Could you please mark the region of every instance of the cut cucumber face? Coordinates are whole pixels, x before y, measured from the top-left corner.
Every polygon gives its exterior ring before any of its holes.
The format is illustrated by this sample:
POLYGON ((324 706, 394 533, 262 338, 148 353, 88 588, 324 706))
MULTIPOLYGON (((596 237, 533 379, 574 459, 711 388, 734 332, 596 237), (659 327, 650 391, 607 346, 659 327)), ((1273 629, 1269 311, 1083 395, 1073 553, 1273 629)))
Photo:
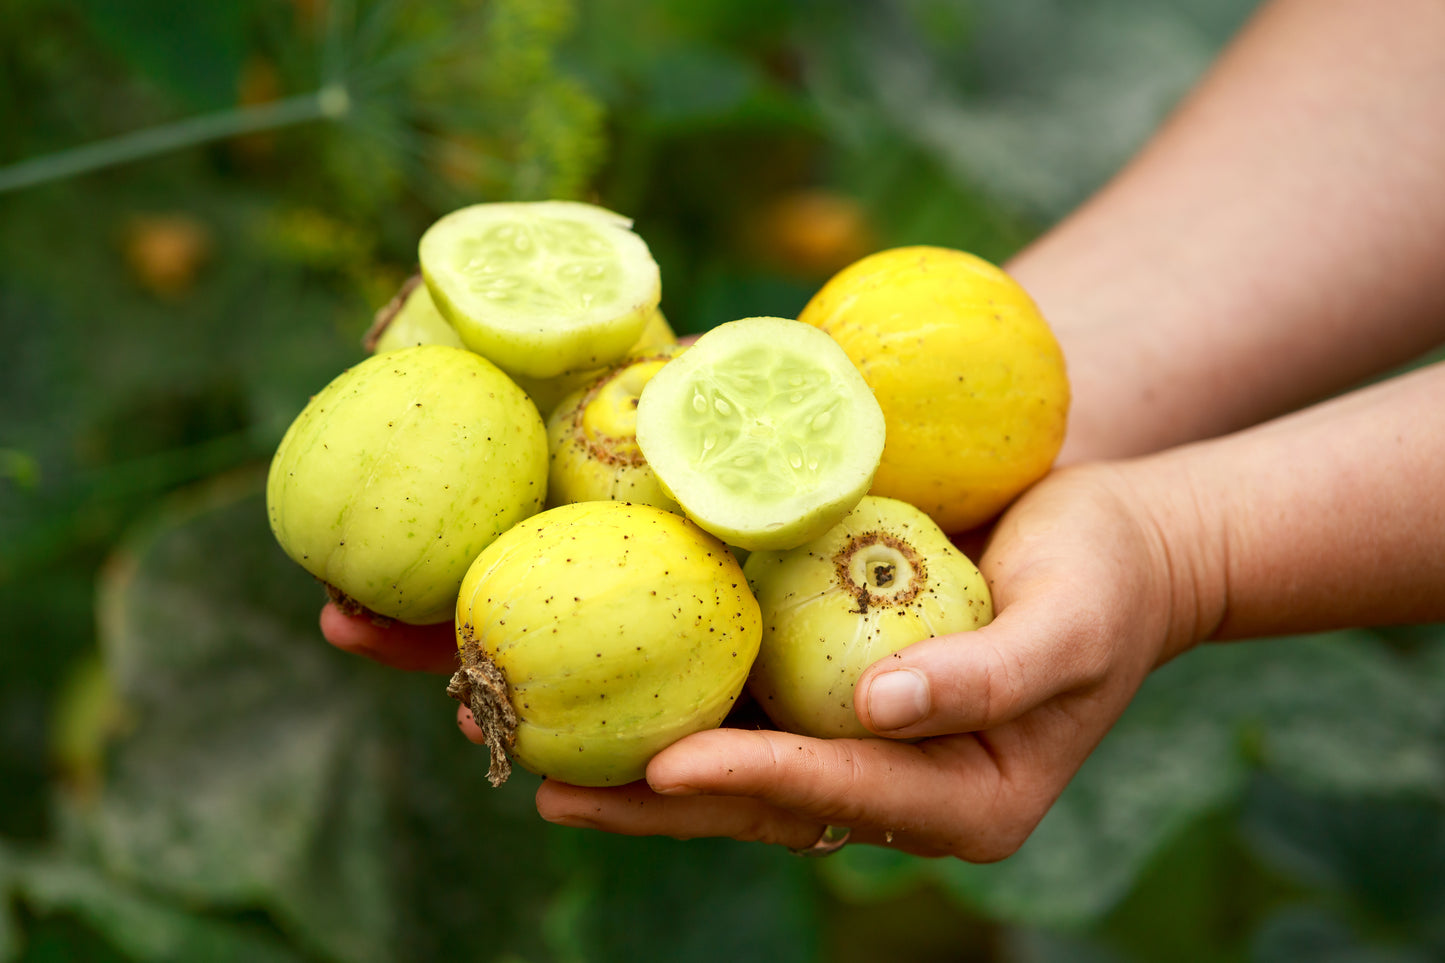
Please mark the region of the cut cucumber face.
POLYGON ((434 302, 467 346, 511 374, 542 378, 577 370, 604 367, 622 358, 637 340, 660 299, 660 272, 644 241, 631 230, 631 220, 600 207, 579 202, 545 201, 481 204, 460 209, 441 218, 423 235, 419 247, 420 268, 434 302))
POLYGON ((885 419, 869 387, 842 349, 824 332, 798 321, 767 317, 737 320, 716 327, 656 373, 641 392, 635 429, 638 445, 664 488, 696 524, 733 546, 749 550, 788 550, 820 536, 856 506, 869 489, 883 449, 885 419))

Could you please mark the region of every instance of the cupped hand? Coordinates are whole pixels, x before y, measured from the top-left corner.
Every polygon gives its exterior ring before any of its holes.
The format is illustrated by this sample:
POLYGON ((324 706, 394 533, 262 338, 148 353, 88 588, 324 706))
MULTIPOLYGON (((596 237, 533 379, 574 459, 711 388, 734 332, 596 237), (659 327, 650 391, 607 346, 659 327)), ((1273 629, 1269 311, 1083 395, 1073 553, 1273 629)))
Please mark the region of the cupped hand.
POLYGON ((378 621, 367 616, 346 614, 334 603, 328 603, 321 612, 320 625, 323 636, 333 645, 345 651, 403 670, 451 673, 458 667, 457 644, 453 622, 421 626, 398 622, 378 621))
MULTIPOLYGON (((888 845, 917 854, 992 862, 1017 850, 1123 710, 1149 671, 1200 638, 1187 511, 1179 512, 1181 482, 1127 464, 1071 467, 1047 477, 1015 504, 996 525, 978 562, 993 591, 996 618, 980 630, 921 641, 871 666, 855 688, 855 712, 879 738, 822 740, 766 729, 719 728, 690 735, 653 757, 642 783, 596 790, 545 779, 535 797, 539 813, 551 822, 633 835, 724 836, 801 848, 815 842, 825 825, 848 826, 854 841, 888 845)), ((395 667, 448 673, 457 666, 452 626, 378 625, 328 605, 320 618, 324 636, 339 647, 395 667)), ((466 708, 459 709, 459 724, 470 739, 483 741, 466 708)))
POLYGON ((979 564, 995 595, 996 619, 983 629, 919 642, 871 666, 855 688, 855 711, 866 726, 883 738, 820 740, 776 731, 721 728, 690 735, 658 754, 647 767, 646 782, 613 789, 587 789, 545 780, 537 794, 537 809, 550 822, 635 835, 724 836, 796 847, 809 847, 827 824, 852 828, 852 840, 891 846, 917 854, 992 862, 1018 848, 1123 710, 1151 668, 1197 640, 1191 564, 1165 536, 1178 520, 1158 506, 1178 503, 1177 493, 1152 498, 1125 467, 1088 466, 1058 472, 1037 485, 997 524, 979 564))

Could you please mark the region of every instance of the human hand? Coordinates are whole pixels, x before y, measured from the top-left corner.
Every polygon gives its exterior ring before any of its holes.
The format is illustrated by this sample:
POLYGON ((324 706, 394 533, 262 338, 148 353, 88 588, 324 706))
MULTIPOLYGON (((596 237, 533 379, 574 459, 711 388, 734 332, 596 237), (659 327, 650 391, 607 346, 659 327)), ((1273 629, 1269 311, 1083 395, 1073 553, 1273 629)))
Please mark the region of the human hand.
MULTIPOLYGON (((1160 534, 1178 528, 1179 482, 1125 465, 1085 466, 1055 473, 1035 486, 998 522, 979 561, 994 596, 996 619, 977 631, 919 642, 869 668, 855 690, 856 707, 863 724, 886 738, 822 740, 769 730, 722 728, 691 735, 655 756, 643 782, 604 790, 546 781, 537 790, 537 809, 548 821, 633 835, 724 836, 806 848, 826 825, 849 826, 855 841, 889 845, 912 853, 990 862, 1015 852, 1123 710, 1149 670, 1200 638, 1189 555, 1160 534)), ((456 667, 452 625, 383 627, 328 606, 322 613, 322 632, 336 646, 399 668, 449 672, 456 667)), ((469 739, 483 741, 464 707, 457 720, 469 739)))
POLYGON ((1198 633, 1190 567, 1175 546, 1163 543, 1157 509, 1170 514, 1178 498, 1142 493, 1127 468, 1094 466, 1061 472, 1036 485, 998 524, 979 563, 993 590, 998 617, 982 630, 920 642, 869 668, 855 690, 856 709, 865 726, 888 738, 821 740, 767 730, 717 729, 691 735, 658 754, 647 768, 646 782, 613 789, 586 789, 546 780, 537 793, 538 811, 552 822, 636 835, 723 836, 806 848, 825 825, 850 826, 855 841, 887 845, 921 855, 951 855, 974 861, 999 860, 1017 849, 1122 711, 1149 670, 1194 642, 1198 633))
POLYGON ((453 622, 419 626, 398 622, 379 622, 362 615, 347 615, 333 602, 326 605, 321 612, 320 625, 323 636, 336 647, 398 669, 451 674, 458 667, 457 646, 453 622))

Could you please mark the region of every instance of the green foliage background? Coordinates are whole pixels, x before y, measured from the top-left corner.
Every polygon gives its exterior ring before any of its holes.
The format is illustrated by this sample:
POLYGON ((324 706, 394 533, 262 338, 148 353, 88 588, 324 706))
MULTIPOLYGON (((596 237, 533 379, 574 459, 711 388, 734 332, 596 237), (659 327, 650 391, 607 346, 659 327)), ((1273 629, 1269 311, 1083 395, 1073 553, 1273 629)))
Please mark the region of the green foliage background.
POLYGON ((280 554, 266 530, 258 483, 271 450, 308 395, 357 358, 370 316, 414 267, 416 238, 439 213, 472 201, 552 197, 590 198, 633 216, 663 267, 664 309, 679 331, 698 331, 735 316, 795 313, 831 270, 827 260, 789 258, 776 213, 801 191, 822 190, 863 214, 853 244, 944 243, 1001 261, 1103 182, 1198 75, 1252 5, 1134 0, 858 0, 261 0, 248 4, 175 4, 154 0, 5 0, 0 38, 0 337, 8 348, 0 408, 0 960, 539 960, 1420 961, 1445 958, 1445 656, 1439 627, 1261 642, 1197 651, 1158 671, 1025 848, 997 866, 923 861, 857 847, 816 866, 756 844, 611 838, 541 824, 525 776, 494 793, 482 783, 486 755, 457 736, 440 680, 386 671, 330 650, 317 633, 318 589, 280 554))

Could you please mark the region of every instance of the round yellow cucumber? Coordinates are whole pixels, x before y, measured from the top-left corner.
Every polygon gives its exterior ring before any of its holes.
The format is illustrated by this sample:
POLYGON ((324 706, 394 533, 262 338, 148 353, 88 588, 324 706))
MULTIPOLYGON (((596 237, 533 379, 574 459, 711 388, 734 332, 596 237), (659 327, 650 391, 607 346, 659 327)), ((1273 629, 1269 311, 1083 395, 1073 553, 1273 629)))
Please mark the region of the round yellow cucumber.
POLYGON ((510 773, 509 755, 531 772, 581 786, 619 785, 640 779, 651 756, 689 733, 718 726, 741 693, 761 637, 759 610, 739 566, 725 546, 678 515, 651 506, 595 500, 552 508, 518 524, 480 554, 465 577, 456 605, 456 626, 461 666, 447 691, 470 708, 492 749, 491 780, 499 785, 510 773))

